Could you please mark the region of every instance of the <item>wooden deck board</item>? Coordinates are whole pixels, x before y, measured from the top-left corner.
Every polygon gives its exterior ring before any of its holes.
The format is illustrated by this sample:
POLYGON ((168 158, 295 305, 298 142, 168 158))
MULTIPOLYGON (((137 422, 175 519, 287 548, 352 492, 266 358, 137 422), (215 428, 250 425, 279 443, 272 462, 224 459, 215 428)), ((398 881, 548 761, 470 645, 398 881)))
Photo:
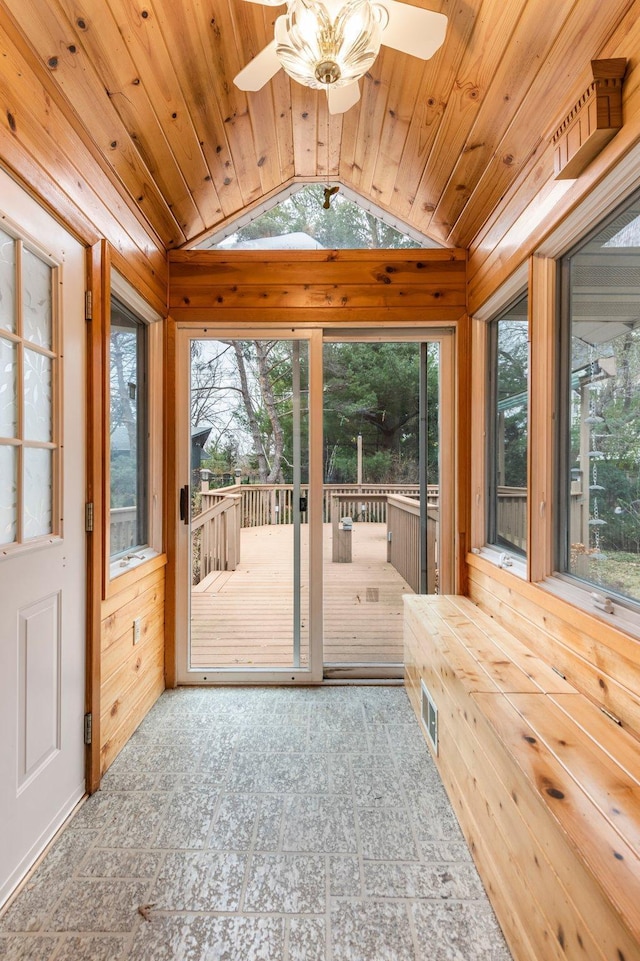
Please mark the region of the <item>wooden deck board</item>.
MULTIPOLYGON (((293 604, 291 592, 293 566, 292 527, 283 525, 243 529, 241 533, 241 562, 236 571, 209 579, 205 588, 193 589, 191 599, 191 664, 195 668, 289 666, 292 661, 292 636, 293 604)), ((402 595, 412 591, 386 559, 386 526, 382 524, 354 524, 352 563, 332 563, 331 525, 324 528, 324 659, 326 663, 401 663, 403 654, 402 595)), ((308 567, 303 562, 301 595, 302 613, 301 659, 303 666, 308 663, 308 567)), ((306 556, 308 529, 305 525, 302 529, 302 557, 306 556)))

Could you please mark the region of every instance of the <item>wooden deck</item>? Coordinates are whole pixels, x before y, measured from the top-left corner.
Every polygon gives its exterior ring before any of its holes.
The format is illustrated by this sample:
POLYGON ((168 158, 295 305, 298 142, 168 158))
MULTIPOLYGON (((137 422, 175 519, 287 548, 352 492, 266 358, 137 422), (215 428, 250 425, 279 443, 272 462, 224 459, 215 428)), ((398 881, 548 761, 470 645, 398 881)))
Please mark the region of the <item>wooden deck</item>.
MULTIPOLYGON (((292 664, 293 630, 292 572, 293 568, 292 527, 283 525, 243 529, 241 533, 241 562, 236 571, 213 572, 191 593, 191 665, 195 668, 288 666, 292 664)), ((331 525, 324 526, 324 663, 400 664, 403 656, 402 616, 402 595, 411 591, 405 581, 386 560, 386 526, 382 524, 355 524, 352 539, 352 563, 332 563, 331 525)), ((305 567, 302 573, 302 592, 301 666, 308 664, 308 571, 305 567)), ((308 527, 302 527, 302 553, 305 558, 308 527)))

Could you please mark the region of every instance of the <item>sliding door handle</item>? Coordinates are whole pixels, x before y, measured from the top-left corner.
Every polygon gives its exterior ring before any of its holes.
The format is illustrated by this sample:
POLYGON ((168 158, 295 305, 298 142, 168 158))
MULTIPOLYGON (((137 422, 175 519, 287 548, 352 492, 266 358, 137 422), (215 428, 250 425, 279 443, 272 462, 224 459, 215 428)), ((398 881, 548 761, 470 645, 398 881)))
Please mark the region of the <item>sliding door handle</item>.
POLYGON ((180 520, 189 525, 189 485, 185 485, 180 489, 179 496, 179 500, 180 520))

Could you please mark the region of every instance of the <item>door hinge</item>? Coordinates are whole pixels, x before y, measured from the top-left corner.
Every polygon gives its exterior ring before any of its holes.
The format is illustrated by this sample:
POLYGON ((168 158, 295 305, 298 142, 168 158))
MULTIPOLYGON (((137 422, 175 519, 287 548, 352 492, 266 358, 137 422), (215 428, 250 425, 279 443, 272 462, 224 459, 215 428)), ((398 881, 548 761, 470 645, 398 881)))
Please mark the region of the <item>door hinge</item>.
POLYGON ((85 533, 93 532, 94 528, 94 506, 93 502, 85 503, 85 533))
POLYGON ((85 321, 92 321, 92 291, 88 290, 85 293, 85 321))
POLYGON ((84 716, 84 741, 85 745, 90 745, 92 742, 92 714, 87 712, 84 716))

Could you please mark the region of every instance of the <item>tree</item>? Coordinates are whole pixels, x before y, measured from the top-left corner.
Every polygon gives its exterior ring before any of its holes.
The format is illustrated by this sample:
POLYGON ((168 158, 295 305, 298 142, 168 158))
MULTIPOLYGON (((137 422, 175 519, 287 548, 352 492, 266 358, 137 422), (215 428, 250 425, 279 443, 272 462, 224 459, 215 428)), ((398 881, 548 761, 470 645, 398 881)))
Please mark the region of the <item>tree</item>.
POLYGON ((503 318, 498 324, 497 347, 497 382, 498 420, 496 440, 499 449, 504 454, 498 458, 502 468, 498 481, 501 486, 526 488, 527 483, 528 415, 527 387, 528 383, 528 325, 526 320, 503 318))
MULTIPOLYGON (((325 477, 328 482, 352 482, 356 480, 356 437, 362 434, 365 466, 363 479, 368 483, 418 482, 419 432, 419 383, 420 349, 417 343, 341 343, 325 345, 324 363, 325 369, 325 477)), ((429 414, 428 429, 428 478, 437 483, 438 437, 438 365, 435 345, 429 345, 427 373, 428 382, 427 397, 429 414)))

